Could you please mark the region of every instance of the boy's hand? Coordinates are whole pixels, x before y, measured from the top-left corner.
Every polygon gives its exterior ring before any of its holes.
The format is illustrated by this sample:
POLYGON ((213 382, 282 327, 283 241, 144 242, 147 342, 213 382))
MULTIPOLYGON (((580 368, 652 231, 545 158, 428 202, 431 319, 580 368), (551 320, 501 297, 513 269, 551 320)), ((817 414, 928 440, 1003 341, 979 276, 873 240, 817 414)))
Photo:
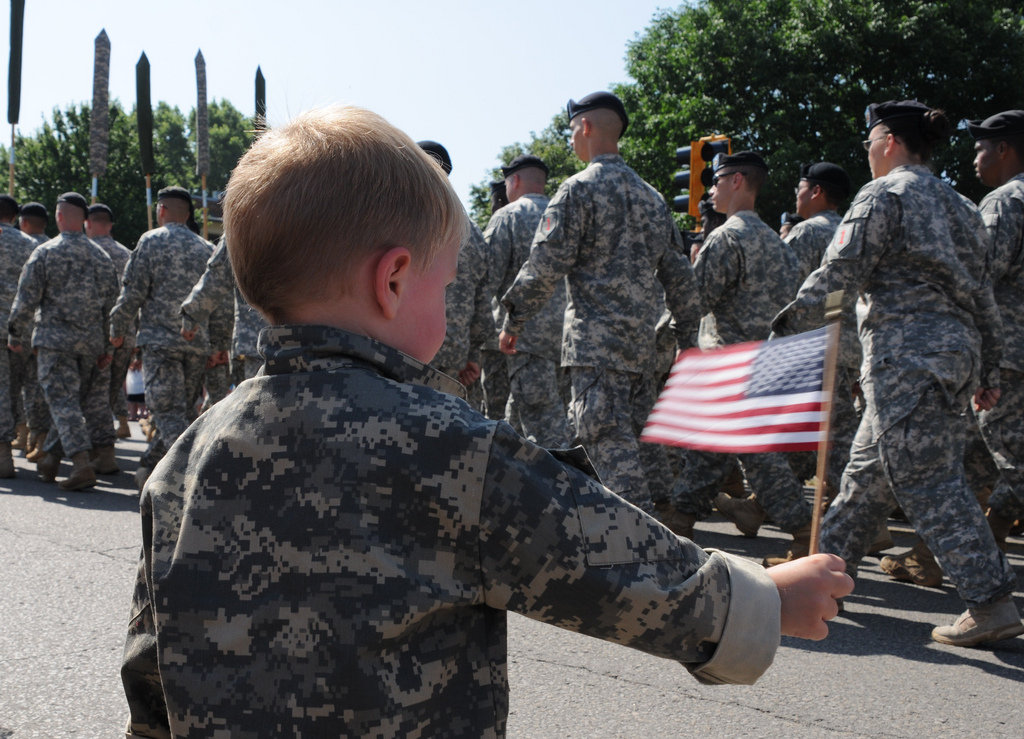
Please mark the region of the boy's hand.
POLYGON ((830 554, 816 554, 769 568, 765 571, 775 582, 781 598, 781 634, 814 640, 824 639, 828 634, 827 620, 834 618, 838 612, 836 600, 850 594, 854 586, 852 578, 845 574, 846 564, 841 558, 830 554))

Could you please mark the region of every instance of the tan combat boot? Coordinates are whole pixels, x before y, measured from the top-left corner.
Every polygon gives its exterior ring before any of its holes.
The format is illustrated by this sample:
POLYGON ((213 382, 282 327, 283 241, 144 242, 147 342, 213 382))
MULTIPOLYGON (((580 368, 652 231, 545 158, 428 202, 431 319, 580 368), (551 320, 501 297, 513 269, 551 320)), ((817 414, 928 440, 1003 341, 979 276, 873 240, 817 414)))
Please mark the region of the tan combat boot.
POLYGON ((97 447, 90 452, 90 457, 95 473, 104 475, 120 473, 120 469, 115 457, 115 449, 113 445, 107 445, 109 446, 97 447))
POLYGON ((762 565, 766 568, 792 561, 796 559, 808 556, 810 547, 810 541, 811 529, 808 527, 792 533, 793 540, 788 551, 783 556, 771 556, 763 558, 762 565))
POLYGON ((131 438, 131 430, 128 424, 127 416, 118 416, 118 427, 116 431, 116 437, 121 439, 131 438))
POLYGON ((0 442, 0 478, 14 478, 16 473, 11 449, 12 445, 5 442, 0 442))
POLYGON ((25 455, 25 457, 29 462, 37 463, 47 454, 43 448, 47 432, 36 432, 30 436, 25 455))
POLYGON ((25 451, 28 442, 29 430, 27 424, 18 424, 16 428, 16 438, 11 444, 11 448, 18 450, 25 451))
POLYGON ((43 456, 37 463, 37 471, 40 477, 41 481, 51 483, 55 481, 60 465, 62 459, 52 452, 44 452, 43 456))
POLYGON ((1024 624, 1011 596, 1006 596, 992 603, 969 608, 952 625, 937 627, 932 631, 932 638, 937 642, 957 646, 969 647, 1014 637, 1024 633, 1024 624))
POLYGON ((883 521, 880 526, 879 531, 874 542, 869 550, 868 554, 877 554, 888 549, 892 548, 895 544, 887 524, 883 521))
POLYGON ((765 513, 754 494, 747 498, 734 498, 729 495, 720 492, 715 496, 714 503, 721 514, 734 524, 743 535, 750 538, 755 538, 765 518, 765 513))
POLYGON ((696 521, 696 515, 681 512, 668 501, 655 503, 655 518, 677 535, 692 540, 694 536, 694 528, 696 521))
POLYGON ((1007 538, 1014 524, 1014 521, 1008 520, 1001 516, 990 508, 987 513, 986 518, 991 529, 997 545, 1004 554, 1007 552, 1007 538))
POLYGON ((59 487, 63 490, 70 491, 76 491, 91 487, 97 484, 97 480, 95 471, 90 463, 88 450, 76 453, 72 456, 72 460, 73 467, 71 475, 59 483, 59 487))
POLYGON ((927 587, 941 587, 943 579, 943 573, 932 553, 923 540, 918 539, 912 549, 901 555, 883 557, 880 562, 880 568, 896 581, 910 582, 927 587))

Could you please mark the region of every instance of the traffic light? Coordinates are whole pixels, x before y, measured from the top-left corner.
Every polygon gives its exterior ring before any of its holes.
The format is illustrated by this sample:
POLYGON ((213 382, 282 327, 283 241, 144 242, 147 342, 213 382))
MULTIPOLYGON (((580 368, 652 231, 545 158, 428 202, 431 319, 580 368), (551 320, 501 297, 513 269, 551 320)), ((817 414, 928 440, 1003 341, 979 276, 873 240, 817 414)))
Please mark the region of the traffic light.
POLYGON ((712 171, 706 167, 718 153, 731 154, 731 139, 722 135, 717 134, 710 136, 702 137, 697 141, 690 142, 690 146, 676 148, 676 163, 680 166, 689 166, 689 168, 677 172, 674 177, 674 185, 689 192, 685 195, 676 196, 673 201, 673 207, 676 212, 686 213, 700 219, 699 204, 706 190, 710 188, 712 183, 712 171))

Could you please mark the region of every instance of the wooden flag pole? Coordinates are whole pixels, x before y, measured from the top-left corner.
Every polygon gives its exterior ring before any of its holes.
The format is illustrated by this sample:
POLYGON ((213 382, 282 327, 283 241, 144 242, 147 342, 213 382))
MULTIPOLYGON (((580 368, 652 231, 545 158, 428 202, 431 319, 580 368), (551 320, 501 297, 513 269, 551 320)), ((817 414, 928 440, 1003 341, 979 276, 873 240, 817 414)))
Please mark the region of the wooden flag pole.
POLYGON ((15 175, 15 138, 16 124, 11 124, 12 133, 11 137, 10 162, 9 193, 13 198, 14 193, 15 175))
POLYGON ((153 230, 152 197, 151 174, 145 174, 146 184, 147 219, 148 226, 148 230, 153 230))
POLYGON ((822 384, 823 397, 822 410, 825 419, 818 448, 816 483, 812 515, 809 554, 813 555, 819 552, 820 525, 823 512, 825 477, 827 472, 830 441, 833 393, 837 359, 842 308, 843 290, 827 294, 825 312, 827 334, 822 384))

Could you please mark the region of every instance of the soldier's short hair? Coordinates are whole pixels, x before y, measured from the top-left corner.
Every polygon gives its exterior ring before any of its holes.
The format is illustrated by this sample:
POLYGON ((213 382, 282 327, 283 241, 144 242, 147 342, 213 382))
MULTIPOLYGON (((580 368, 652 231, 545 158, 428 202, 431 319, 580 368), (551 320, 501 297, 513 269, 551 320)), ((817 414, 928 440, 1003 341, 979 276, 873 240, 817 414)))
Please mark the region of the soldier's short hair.
POLYGON ((228 251, 237 284, 248 301, 273 323, 286 322, 290 307, 348 293, 353 287, 352 277, 365 259, 399 245, 410 249, 417 268, 426 269, 443 247, 461 239, 468 225, 465 211, 440 166, 409 137, 376 114, 353 106, 334 106, 305 112, 286 125, 267 131, 241 159, 230 179, 224 200, 224 225, 228 251))
POLYGON ((11 196, 3 193, 0 197, 0 220, 10 221, 18 215, 19 211, 19 207, 17 201, 11 196))

